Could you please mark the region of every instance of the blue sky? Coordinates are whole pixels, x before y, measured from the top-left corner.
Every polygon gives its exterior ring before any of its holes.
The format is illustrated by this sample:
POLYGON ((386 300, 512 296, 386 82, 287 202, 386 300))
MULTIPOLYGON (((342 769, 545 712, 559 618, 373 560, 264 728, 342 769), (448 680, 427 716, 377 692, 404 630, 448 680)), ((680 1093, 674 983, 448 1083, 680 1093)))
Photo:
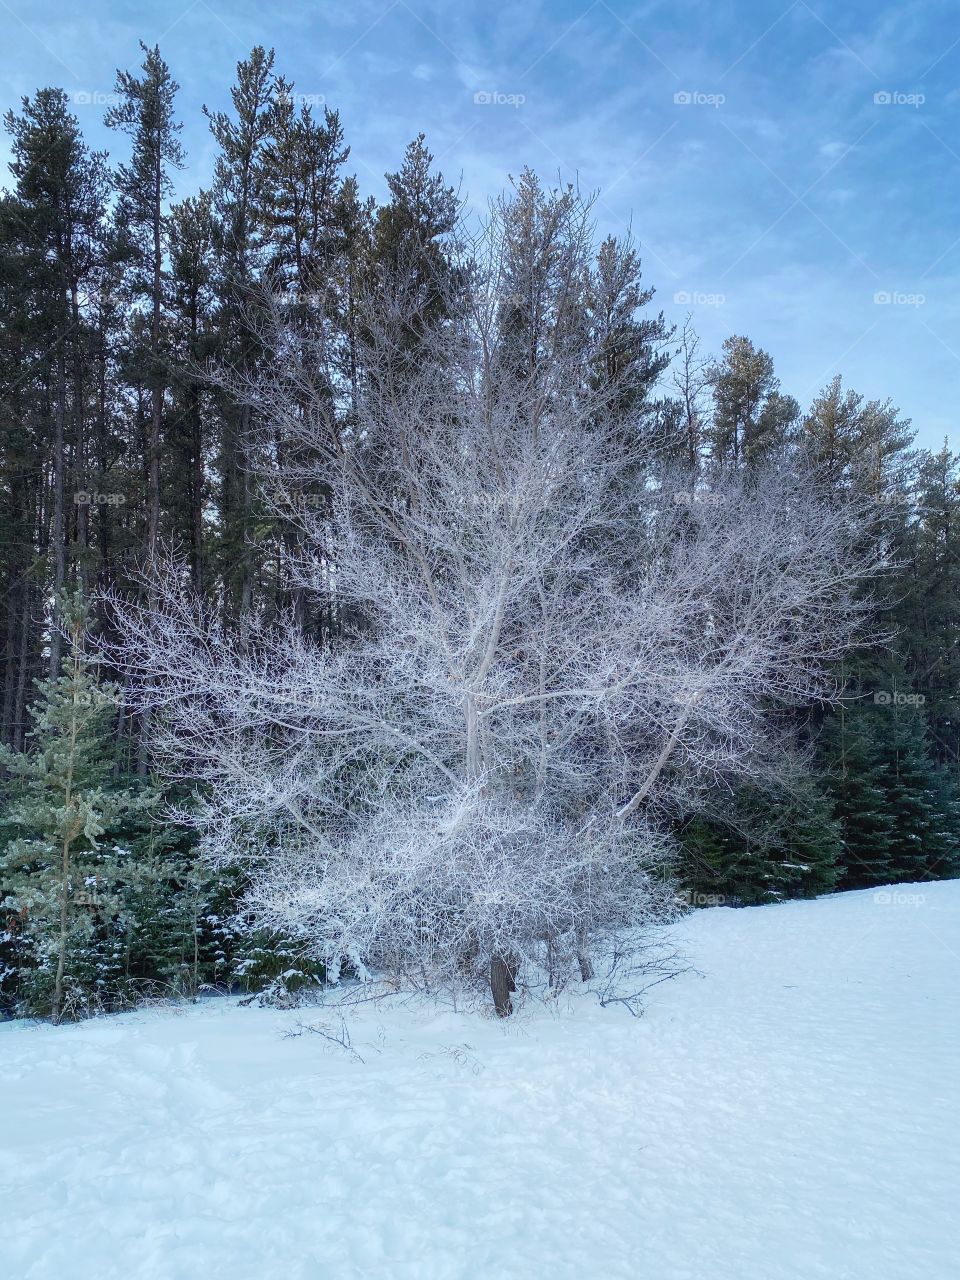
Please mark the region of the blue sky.
POLYGON ((92 143, 124 156, 126 140, 102 129, 102 114, 118 68, 139 65, 138 39, 159 44, 178 81, 188 167, 179 179, 182 194, 209 180, 214 153, 200 106, 226 106, 236 63, 256 43, 277 49, 277 67, 304 94, 339 108, 352 150, 349 166, 366 192, 384 193, 383 171, 396 168, 406 142, 422 128, 443 172, 478 209, 524 164, 600 192, 596 210, 600 232, 633 230, 659 304, 673 321, 690 311, 708 349, 715 352, 726 335, 744 332, 772 353, 784 388, 805 404, 836 372, 869 398, 894 398, 928 447, 960 440, 960 10, 953 0, 883 6, 863 0, 757 0, 752 4, 704 0, 581 0, 444 3, 440 0, 351 0, 347 3, 222 0, 63 3, 51 0, 0 0, 4 29, 0 66, 4 108, 45 83, 65 87, 92 143))

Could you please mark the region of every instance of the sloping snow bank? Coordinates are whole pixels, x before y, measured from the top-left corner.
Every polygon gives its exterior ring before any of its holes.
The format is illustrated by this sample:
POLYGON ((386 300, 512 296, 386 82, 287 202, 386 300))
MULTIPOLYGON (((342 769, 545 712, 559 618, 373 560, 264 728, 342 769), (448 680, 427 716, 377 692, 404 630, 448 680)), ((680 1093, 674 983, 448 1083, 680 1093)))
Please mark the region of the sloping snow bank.
POLYGON ((654 989, 641 1019, 578 994, 555 1012, 530 1007, 509 1022, 418 1007, 367 1006, 347 1023, 357 1058, 313 1034, 283 1038, 298 1022, 337 1021, 322 1009, 272 1012, 217 999, 183 1010, 143 1012, 66 1027, 0 1025, 0 1271, 7 1280, 333 1280, 351 1277, 406 1280, 607 1280, 949 1280, 960 1273, 956 1229, 960 1183, 960 881, 837 895, 814 902, 698 912, 675 931, 695 972, 654 989))

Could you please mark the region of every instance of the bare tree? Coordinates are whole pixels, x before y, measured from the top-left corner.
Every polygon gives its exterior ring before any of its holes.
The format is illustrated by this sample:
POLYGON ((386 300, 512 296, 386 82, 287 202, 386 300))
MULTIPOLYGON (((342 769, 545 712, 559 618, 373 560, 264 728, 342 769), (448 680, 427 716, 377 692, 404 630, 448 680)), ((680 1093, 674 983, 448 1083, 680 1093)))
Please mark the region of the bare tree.
POLYGON ((700 354, 700 340, 692 326, 692 317, 688 314, 685 318, 681 331, 676 363, 672 372, 671 383, 679 404, 684 458, 689 471, 694 474, 699 470, 704 442, 705 394, 712 383, 713 369, 709 360, 700 354))
POLYGON ((597 346, 572 292, 589 287, 580 201, 522 189, 514 202, 502 201, 456 275, 458 296, 436 323, 413 323, 402 285, 381 289, 365 303, 362 384, 348 420, 336 412, 327 371, 311 360, 309 334, 289 330, 278 302, 267 334, 276 355, 269 378, 233 391, 255 400, 265 428, 257 448, 279 503, 298 514, 305 552, 296 570, 301 588, 325 596, 341 620, 342 638, 334 648, 314 642, 287 616, 268 628, 251 620, 241 640, 197 609, 184 567, 173 561, 155 571, 151 594, 113 601, 125 639, 123 659, 143 704, 157 710, 156 747, 167 768, 204 785, 198 814, 211 857, 247 864, 250 906, 262 924, 302 935, 336 979, 345 961, 360 974, 372 966, 433 983, 489 980, 498 1014, 508 1014, 522 966, 549 952, 550 964, 591 974, 590 949, 607 934, 669 917, 674 899, 664 873, 667 819, 717 775, 748 767, 763 739, 764 709, 771 701, 829 697, 828 666, 857 632, 854 588, 873 568, 855 511, 830 504, 806 478, 759 472, 707 494, 662 473, 643 432, 632 438, 615 381, 589 378, 597 346), (321 489, 332 494, 332 509, 314 509, 301 495, 321 489), (660 476, 632 492, 623 475, 660 476), (515 203, 543 200, 536 218, 515 203))

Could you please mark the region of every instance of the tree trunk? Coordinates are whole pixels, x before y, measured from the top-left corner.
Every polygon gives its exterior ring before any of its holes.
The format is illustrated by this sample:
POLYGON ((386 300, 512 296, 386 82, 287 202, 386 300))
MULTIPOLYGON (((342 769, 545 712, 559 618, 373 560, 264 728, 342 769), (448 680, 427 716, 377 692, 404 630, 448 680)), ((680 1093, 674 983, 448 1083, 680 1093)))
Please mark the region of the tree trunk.
MULTIPOLYGON (((60 337, 56 366, 56 400, 54 424, 54 441, 52 465, 53 503, 52 525, 50 539, 53 564, 53 590, 56 596, 64 587, 66 578, 65 528, 65 451, 66 379, 64 347, 65 334, 60 337)), ((60 631, 59 605, 55 602, 52 613, 48 671, 49 678, 54 679, 59 675, 62 648, 60 631)))
POLYGON ((150 429, 147 453, 147 515, 146 550, 148 563, 152 566, 155 559, 159 534, 160 510, 160 465, 162 424, 164 401, 164 372, 162 368, 161 335, 162 321, 162 265, 163 261, 162 230, 162 160, 159 145, 155 156, 154 179, 152 197, 153 245, 152 266, 153 271, 151 340, 152 376, 150 429))
MULTIPOLYGON (((191 405, 191 514, 191 561, 193 584, 199 596, 203 596, 205 588, 204 570, 203 521, 203 498, 204 474, 202 414, 199 385, 194 382, 190 389, 191 405)), ((196 336, 193 343, 196 350, 196 336)))
MULTIPOLYGON (((74 473, 83 489, 88 489, 88 447, 86 427, 83 350, 79 341, 73 341, 73 403, 74 425, 74 473)), ((86 594, 89 587, 88 580, 89 506, 74 502, 76 518, 76 554, 77 580, 82 591, 86 594)), ((71 325, 75 334, 80 332, 81 320, 78 284, 72 282, 70 290, 71 325)))
POLYGON ((499 1017, 508 1017, 513 1011, 511 995, 516 989, 516 980, 518 964, 515 958, 496 955, 491 959, 490 980, 495 1010, 499 1017))
POLYGON ((28 671, 30 663, 31 615, 31 602, 33 594, 29 579, 24 574, 23 583, 23 602, 20 626, 20 646, 14 704, 12 747, 16 751, 23 751, 26 729, 26 709, 28 682, 28 671))
MULTIPOLYGON (((82 822, 75 825, 71 824, 65 829, 62 841, 60 871, 60 899, 58 957, 52 1007, 52 1020, 56 1025, 61 1021, 63 1012, 65 966, 70 922, 71 845, 82 829, 82 822)), ((76 757, 78 730, 78 712, 76 698, 76 685, 78 670, 77 645, 78 637, 74 635, 72 672, 73 690, 68 741, 69 752, 64 792, 64 804, 65 822, 69 819, 74 807, 73 796, 74 765, 76 757)))
POLYGON ((65 965, 69 932, 70 841, 65 839, 62 845, 59 924, 57 962, 51 1019, 54 1024, 59 1024, 62 1018, 63 1008, 65 965))
POLYGON ((250 614, 253 602, 253 577, 249 546, 247 544, 247 532, 252 526, 252 497, 251 480, 247 459, 251 419, 249 406, 243 405, 240 412, 241 438, 239 443, 240 475, 240 495, 242 519, 242 547, 240 559, 241 572, 240 585, 240 609, 242 615, 250 614))
POLYGON ((576 931, 577 958, 582 981, 586 982, 592 980, 595 976, 592 962, 587 947, 587 935, 586 930, 581 928, 576 931))

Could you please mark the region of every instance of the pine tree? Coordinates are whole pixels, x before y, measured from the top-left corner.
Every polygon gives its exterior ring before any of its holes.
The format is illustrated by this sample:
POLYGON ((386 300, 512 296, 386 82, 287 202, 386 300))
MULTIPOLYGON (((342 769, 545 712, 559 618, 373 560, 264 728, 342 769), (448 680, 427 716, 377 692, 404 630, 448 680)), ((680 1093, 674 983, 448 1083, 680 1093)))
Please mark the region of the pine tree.
MULTIPOLYGON (((43 430, 43 451, 48 453, 50 469, 49 524, 45 531, 50 569, 50 584, 54 598, 68 585, 71 526, 76 522, 76 542, 84 549, 88 539, 88 504, 71 502, 71 493, 85 489, 88 454, 87 410, 85 382, 85 325, 80 296, 88 291, 93 270, 101 253, 100 236, 106 189, 104 155, 90 152, 83 142, 78 121, 67 109, 67 94, 50 87, 23 101, 20 115, 8 111, 4 121, 12 140, 11 171, 16 180, 15 195, 8 208, 21 274, 22 297, 37 358, 31 372, 42 380, 38 417, 43 430)), ((60 629, 52 617, 48 653, 48 675, 55 676, 60 662, 60 629)))
POLYGON ((913 688, 924 696, 924 709, 933 757, 950 768, 954 784, 960 785, 960 588, 960 459, 945 446, 937 453, 920 455, 916 485, 916 517, 901 559, 904 568, 897 576, 896 616, 899 630, 898 645, 903 649, 913 688))
POLYGON ((587 306, 596 341, 595 382, 597 386, 616 386, 619 413, 633 419, 635 426, 653 414, 652 392, 670 362, 668 344, 674 330, 666 323, 662 312, 654 316, 639 314, 654 299, 655 289, 641 285, 641 258, 631 244, 609 236, 601 244, 591 273, 587 306))
POLYGON ((107 126, 127 132, 133 142, 131 162, 118 168, 117 184, 127 221, 139 251, 135 274, 137 291, 146 299, 149 309, 149 372, 150 410, 147 446, 147 521, 145 549, 148 558, 155 556, 160 530, 161 488, 161 448, 165 393, 169 375, 164 338, 166 291, 165 262, 168 220, 163 204, 172 189, 169 169, 183 168, 184 154, 177 137, 182 127, 175 119, 174 102, 178 87, 157 47, 150 49, 141 41, 143 78, 118 70, 116 91, 121 101, 106 113, 107 126))
POLYGON ((735 904, 744 905, 797 897, 810 897, 833 890, 840 875, 841 832, 831 815, 831 801, 815 779, 791 767, 788 774, 769 786, 742 785, 681 830, 680 876, 693 905, 735 904))
POLYGON ((781 393, 771 357, 745 337, 735 335, 724 342, 722 359, 715 369, 713 379, 714 412, 709 434, 712 461, 718 470, 754 465, 781 450, 792 440, 800 409, 794 399, 781 393))
POLYGON ((399 171, 386 174, 391 199, 377 210, 373 234, 372 265, 379 288, 398 298, 400 314, 418 317, 414 323, 402 322, 396 341, 398 366, 415 366, 421 333, 447 312, 453 269, 444 241, 456 227, 460 209, 454 189, 447 185, 441 173, 433 173, 433 157, 421 132, 407 147, 399 171))
POLYGON ((335 296, 339 310, 335 326, 337 338, 334 348, 333 362, 347 394, 344 419, 350 423, 356 417, 361 369, 360 345, 362 328, 359 310, 360 299, 372 272, 375 202, 372 197, 362 200, 356 177, 347 177, 341 185, 336 216, 341 238, 341 250, 335 262, 335 296))
POLYGON ((210 391, 204 384, 201 371, 215 351, 213 229, 210 193, 203 193, 197 198, 189 197, 171 209, 170 227, 174 363, 173 414, 168 435, 180 463, 163 495, 179 543, 188 549, 192 584, 203 595, 207 588, 207 538, 203 512, 208 488, 207 468, 213 454, 206 423, 211 416, 210 391))
POLYGON ((31 679, 44 661, 41 630, 36 621, 41 612, 39 574, 41 516, 48 445, 38 410, 40 380, 32 376, 43 335, 34 319, 36 311, 30 288, 29 249, 24 243, 20 204, 14 195, 4 195, 0 201, 0 377, 6 390, 0 401, 0 566, 2 598, 6 606, 0 614, 3 709, 0 740, 19 750, 26 729, 26 706, 31 679))
POLYGON ((851 465, 856 454, 859 414, 863 397, 849 389, 843 391, 841 378, 838 374, 815 399, 802 424, 799 447, 802 458, 839 493, 849 486, 851 465))
POLYGON ((115 923, 131 871, 120 837, 157 804, 157 794, 149 788, 118 788, 111 776, 111 722, 116 710, 117 688, 99 681, 95 665, 86 654, 88 608, 79 595, 63 595, 57 603, 69 636, 69 652, 64 656, 60 676, 40 683, 26 753, 15 753, 4 747, 0 762, 10 776, 0 850, 0 883, 8 926, 15 934, 23 968, 16 1000, 20 1008, 49 1014, 54 1022, 94 1007, 122 972, 122 946, 115 923))
POLYGON ((898 408, 889 400, 882 402, 875 400, 866 403, 860 408, 857 417, 853 462, 853 474, 856 485, 876 501, 896 506, 903 503, 900 496, 909 479, 911 466, 915 459, 910 447, 914 437, 909 420, 901 419, 898 408))
MULTIPOLYGON (((219 340, 216 357, 222 364, 252 374, 261 355, 245 314, 258 288, 262 287, 269 248, 266 242, 265 154, 274 130, 274 100, 284 86, 273 73, 274 54, 257 45, 248 59, 237 63, 237 80, 231 91, 233 113, 204 109, 218 152, 211 195, 217 270, 214 283, 219 302, 219 340)), ((253 607, 257 563, 251 549, 251 534, 256 516, 247 450, 251 424, 251 408, 228 399, 221 409, 222 426, 218 462, 220 484, 218 498, 222 528, 217 569, 224 586, 224 610, 229 617, 244 614, 253 607)))
POLYGON ((266 232, 271 246, 270 269, 272 280, 291 282, 308 311, 328 312, 333 299, 327 297, 332 281, 332 265, 340 247, 341 233, 338 223, 341 169, 350 155, 338 113, 326 108, 321 122, 314 119, 310 105, 302 104, 297 112, 292 90, 284 84, 274 99, 271 116, 272 137, 265 147, 260 167, 266 232))
POLYGON ((956 873, 960 843, 960 813, 956 797, 943 772, 932 759, 929 751, 923 714, 915 704, 903 704, 895 701, 877 708, 875 718, 882 724, 878 735, 880 761, 884 771, 885 799, 892 826, 891 850, 889 867, 891 881, 908 881, 941 878, 956 873))
POLYGON ((872 721, 864 709, 842 707, 824 726, 821 742, 821 756, 833 805, 834 818, 840 825, 842 844, 842 888, 863 887, 887 882, 891 878, 894 823, 888 810, 884 771, 872 721))

